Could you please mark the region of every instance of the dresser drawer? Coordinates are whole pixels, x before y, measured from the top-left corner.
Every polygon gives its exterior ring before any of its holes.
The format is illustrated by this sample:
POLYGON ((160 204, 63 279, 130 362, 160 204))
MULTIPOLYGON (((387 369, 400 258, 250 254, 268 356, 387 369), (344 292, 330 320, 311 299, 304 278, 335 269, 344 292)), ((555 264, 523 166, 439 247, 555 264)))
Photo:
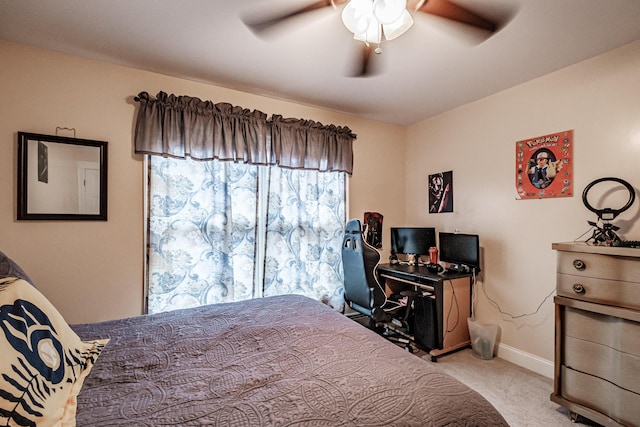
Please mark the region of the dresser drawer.
POLYGON ((584 242, 553 243, 553 248, 557 250, 555 312, 555 353, 554 390, 550 399, 577 413, 603 425, 634 426, 640 427, 640 321, 640 249, 590 245, 584 242))
POLYGON ((573 402, 596 410, 621 424, 632 426, 636 425, 640 419, 640 395, 624 389, 602 379, 573 370, 565 366, 561 366, 561 396, 573 402))
POLYGON ((560 296, 598 303, 635 309, 640 309, 640 283, 616 280, 612 280, 583 276, 585 275, 558 273, 556 278, 557 294, 560 296))
POLYGON ((638 404, 640 404, 640 383, 637 376, 640 371, 640 340, 628 338, 640 336, 640 323, 616 317, 565 307, 563 313, 563 347, 561 364, 576 370, 608 381, 619 387, 638 394, 638 404))
MULTIPOLYGON (((567 252, 559 251, 557 254, 557 272, 567 274, 596 278, 640 283, 640 268, 638 265, 638 258, 589 253, 567 252)), ((640 249, 636 249, 639 256, 640 254, 640 249)))

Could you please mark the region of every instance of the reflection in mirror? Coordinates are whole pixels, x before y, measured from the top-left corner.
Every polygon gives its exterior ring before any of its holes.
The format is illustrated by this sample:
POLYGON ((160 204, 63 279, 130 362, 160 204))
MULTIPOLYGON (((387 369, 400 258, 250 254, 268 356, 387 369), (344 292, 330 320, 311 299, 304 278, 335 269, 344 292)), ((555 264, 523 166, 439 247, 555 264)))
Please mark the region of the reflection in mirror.
POLYGON ((61 219, 106 220, 106 146, 106 142, 25 133, 19 132, 18 219, 61 219))

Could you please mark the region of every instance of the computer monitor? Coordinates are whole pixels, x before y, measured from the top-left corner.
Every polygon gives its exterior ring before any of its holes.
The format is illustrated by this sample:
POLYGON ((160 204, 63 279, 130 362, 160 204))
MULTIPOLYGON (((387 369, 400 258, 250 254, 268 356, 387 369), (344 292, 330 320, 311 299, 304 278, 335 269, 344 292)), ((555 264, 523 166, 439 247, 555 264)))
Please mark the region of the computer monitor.
POLYGON ((391 250, 392 254, 429 255, 429 247, 436 247, 436 233, 435 228, 429 227, 415 227, 411 228, 405 227, 396 227, 391 229, 391 250))
POLYGON ((439 232, 439 260, 451 264, 450 269, 454 270, 469 271, 473 270, 480 272, 480 256, 479 235, 454 233, 439 232))

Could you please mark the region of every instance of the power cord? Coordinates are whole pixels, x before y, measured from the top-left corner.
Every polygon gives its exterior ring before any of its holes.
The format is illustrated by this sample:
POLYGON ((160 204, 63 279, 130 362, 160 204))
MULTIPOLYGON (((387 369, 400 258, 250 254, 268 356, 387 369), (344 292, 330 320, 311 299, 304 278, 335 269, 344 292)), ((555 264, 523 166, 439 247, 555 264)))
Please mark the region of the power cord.
POLYGON ((475 311, 477 294, 476 290, 477 280, 476 270, 474 268, 472 271, 472 279, 471 286, 472 290, 471 309, 471 319, 475 318, 475 311))
MULTIPOLYGON (((555 285, 552 290, 547 294, 537 307, 536 310, 530 313, 525 313, 517 315, 512 314, 503 310, 498 303, 489 296, 486 290, 485 282, 480 282, 482 283, 481 287, 484 294, 490 304, 495 308, 496 308, 501 315, 507 316, 511 319, 514 320, 526 317, 532 316, 538 313, 543 305, 556 291, 555 285)), ((475 305, 476 301, 476 292, 474 292, 473 296, 472 309, 475 305)), ((476 287, 476 278, 474 273, 473 280, 474 291, 476 287)))
POLYGON ((379 263, 377 263, 374 267, 373 272, 373 276, 376 284, 378 288, 384 296, 384 301, 381 307, 385 307, 388 303, 392 303, 390 305, 403 306, 399 301, 389 300, 384 288, 381 284, 378 279, 377 271, 379 263))
POLYGON ((444 334, 443 341, 447 333, 455 331, 459 324, 460 320, 460 310, 458 301, 454 286, 452 280, 449 279, 448 282, 451 287, 452 293, 452 298, 447 315, 447 319, 446 323, 447 327, 444 334), (454 302, 455 304, 457 316, 455 325, 450 329, 448 328, 450 316, 454 306, 454 302))

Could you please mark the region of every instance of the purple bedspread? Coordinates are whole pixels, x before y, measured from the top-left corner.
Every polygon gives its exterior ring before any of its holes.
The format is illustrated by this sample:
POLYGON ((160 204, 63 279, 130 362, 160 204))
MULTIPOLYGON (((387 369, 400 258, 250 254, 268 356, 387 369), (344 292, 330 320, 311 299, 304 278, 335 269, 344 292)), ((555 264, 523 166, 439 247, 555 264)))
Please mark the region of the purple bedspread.
POLYGON ((300 426, 499 426, 507 424, 499 413, 480 395, 455 379, 438 371, 427 363, 319 302, 300 296, 282 296, 189 309, 73 327, 83 339, 107 338, 111 339, 86 380, 78 399, 77 426, 300 426))

